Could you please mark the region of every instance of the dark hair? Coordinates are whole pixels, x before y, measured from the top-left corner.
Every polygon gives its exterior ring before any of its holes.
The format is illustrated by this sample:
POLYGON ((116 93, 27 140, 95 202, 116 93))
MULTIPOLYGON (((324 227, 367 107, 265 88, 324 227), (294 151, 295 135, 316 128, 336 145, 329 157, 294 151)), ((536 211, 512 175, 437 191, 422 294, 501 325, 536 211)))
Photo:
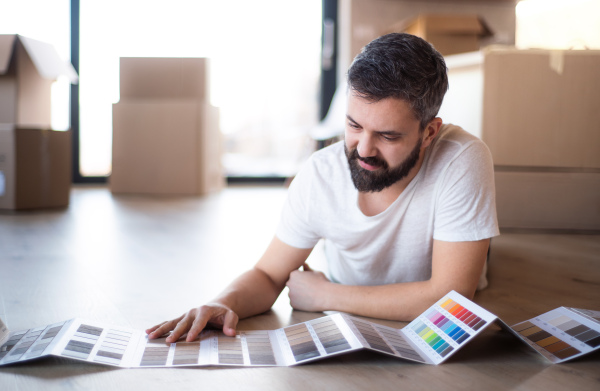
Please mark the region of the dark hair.
POLYGON ((404 100, 408 102, 416 118, 420 121, 421 131, 437 115, 448 87, 447 68, 442 55, 430 44, 421 38, 405 33, 392 33, 380 37, 367 44, 355 58, 348 72, 348 85, 352 92, 363 98, 376 102, 390 97, 404 100))

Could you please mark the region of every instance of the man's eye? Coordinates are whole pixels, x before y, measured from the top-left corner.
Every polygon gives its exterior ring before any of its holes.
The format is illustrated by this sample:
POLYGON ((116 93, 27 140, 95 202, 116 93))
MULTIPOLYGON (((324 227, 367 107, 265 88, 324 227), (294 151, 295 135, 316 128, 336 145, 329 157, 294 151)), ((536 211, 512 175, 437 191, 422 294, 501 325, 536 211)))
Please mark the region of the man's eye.
POLYGON ((383 139, 387 141, 394 141, 399 139, 401 137, 397 136, 383 135, 382 134, 383 139))

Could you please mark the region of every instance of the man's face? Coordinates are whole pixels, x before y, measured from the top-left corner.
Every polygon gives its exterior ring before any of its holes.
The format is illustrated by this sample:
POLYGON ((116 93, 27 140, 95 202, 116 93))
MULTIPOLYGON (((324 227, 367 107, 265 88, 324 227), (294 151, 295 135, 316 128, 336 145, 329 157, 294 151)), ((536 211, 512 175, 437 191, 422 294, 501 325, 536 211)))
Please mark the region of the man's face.
POLYGON ((349 92, 345 135, 345 151, 347 156, 354 185, 360 192, 378 192, 394 184, 410 175, 416 174, 416 167, 420 163, 422 144, 422 132, 419 132, 419 122, 414 116, 407 102, 399 99, 389 98, 375 103, 356 96, 351 91, 349 92))

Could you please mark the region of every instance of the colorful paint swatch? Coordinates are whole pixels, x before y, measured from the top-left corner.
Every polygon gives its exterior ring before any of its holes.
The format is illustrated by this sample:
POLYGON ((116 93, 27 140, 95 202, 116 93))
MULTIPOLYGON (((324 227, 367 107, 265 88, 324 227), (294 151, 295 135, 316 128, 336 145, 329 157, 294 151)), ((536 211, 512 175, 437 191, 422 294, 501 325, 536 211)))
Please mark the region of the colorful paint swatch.
POLYGON ((442 308, 446 310, 449 314, 453 315, 455 319, 459 320, 461 324, 475 331, 479 330, 488 323, 483 319, 456 302, 451 299, 446 299, 441 305, 442 308))
POLYGON ((442 357, 444 357, 454 350, 454 347, 447 341, 447 336, 443 334, 439 335, 433 330, 421 321, 417 321, 411 326, 415 333, 436 352, 442 357))
POLYGON ((459 349, 476 335, 482 331, 490 324, 497 319, 497 317, 459 294, 452 291, 408 325, 406 334, 433 363, 438 364, 446 360, 459 349))

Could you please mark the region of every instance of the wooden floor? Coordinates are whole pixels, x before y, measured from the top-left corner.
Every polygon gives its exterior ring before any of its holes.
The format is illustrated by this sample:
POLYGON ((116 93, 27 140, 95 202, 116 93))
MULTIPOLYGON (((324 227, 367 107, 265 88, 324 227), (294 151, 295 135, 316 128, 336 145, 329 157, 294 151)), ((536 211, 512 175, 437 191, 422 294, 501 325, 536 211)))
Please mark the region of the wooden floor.
MULTIPOLYGON (((70 208, 63 210, 0 214, 0 316, 12 330, 21 330, 77 317, 141 329, 177 315, 208 300, 240 272, 252 266, 273 236, 286 190, 278 187, 231 187, 218 194, 200 198, 160 198, 113 195, 103 187, 78 187, 73 190, 70 208)), ((359 389, 449 389, 600 390, 600 354, 596 353, 568 363, 553 365, 511 335, 492 325, 448 361, 438 366, 421 365, 369 352, 353 353, 291 368, 176 368, 116 369, 57 358, 48 358, 0 368, 0 390, 87 390, 230 389, 285 390, 314 389, 348 390, 359 389)), ((493 240, 489 264, 490 287, 476 295, 475 301, 511 325, 560 306, 568 306, 600 310, 600 235, 504 234, 493 240)), ((292 311, 284 293, 270 312, 241 322, 240 329, 273 329, 311 319, 324 314, 292 311)), ((321 253, 313 256, 313 267, 322 267, 321 253)), ((402 328, 403 322, 380 322, 402 328)))

